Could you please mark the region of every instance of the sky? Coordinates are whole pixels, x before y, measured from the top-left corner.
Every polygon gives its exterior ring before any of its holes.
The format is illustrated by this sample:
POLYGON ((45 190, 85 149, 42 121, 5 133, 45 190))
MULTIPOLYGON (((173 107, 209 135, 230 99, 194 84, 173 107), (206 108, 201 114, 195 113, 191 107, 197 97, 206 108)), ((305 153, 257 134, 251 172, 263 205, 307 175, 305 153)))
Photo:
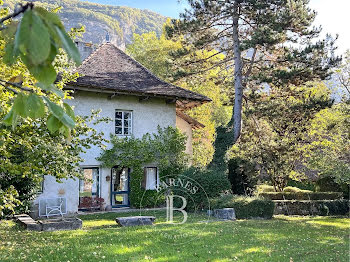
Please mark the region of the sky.
MULTIPOLYGON (((329 33, 334 36, 339 33, 337 44, 339 48, 338 53, 340 54, 344 52, 348 49, 350 49, 350 0, 310 0, 310 7, 318 12, 318 14, 316 18, 315 25, 322 25, 323 31, 324 34, 329 33)), ((143 9, 148 9, 169 17, 178 18, 181 11, 183 11, 186 6, 186 0, 111 0, 88 0, 86 1, 104 4, 128 6, 143 9)))

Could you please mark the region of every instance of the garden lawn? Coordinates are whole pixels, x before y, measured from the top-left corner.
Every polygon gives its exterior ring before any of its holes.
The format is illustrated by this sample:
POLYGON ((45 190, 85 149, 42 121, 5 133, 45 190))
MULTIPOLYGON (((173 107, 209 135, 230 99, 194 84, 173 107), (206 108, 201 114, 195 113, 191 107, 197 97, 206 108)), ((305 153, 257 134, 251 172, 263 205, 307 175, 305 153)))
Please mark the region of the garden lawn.
POLYGON ((21 229, 11 221, 0 221, 0 261, 71 261, 194 261, 198 262, 205 261, 318 261, 349 261, 349 239, 350 219, 346 218, 314 217, 294 217, 278 216, 271 220, 240 220, 232 222, 214 222, 204 223, 206 216, 194 215, 190 216, 189 222, 182 225, 172 225, 166 224, 163 212, 157 210, 157 213, 148 213, 148 215, 157 215, 157 226, 149 226, 122 228, 116 226, 115 217, 120 216, 138 215, 137 214, 125 213, 121 214, 111 213, 81 216, 83 223, 83 229, 74 231, 46 232, 31 232, 21 229))

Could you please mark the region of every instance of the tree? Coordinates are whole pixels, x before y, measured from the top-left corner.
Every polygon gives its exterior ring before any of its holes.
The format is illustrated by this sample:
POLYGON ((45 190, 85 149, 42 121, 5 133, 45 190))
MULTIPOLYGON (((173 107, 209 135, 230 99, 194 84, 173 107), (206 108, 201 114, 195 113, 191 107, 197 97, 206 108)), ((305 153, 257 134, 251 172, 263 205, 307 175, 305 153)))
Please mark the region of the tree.
POLYGON ((308 135, 308 128, 313 120, 320 111, 324 109, 332 106, 333 102, 330 98, 330 93, 328 89, 325 85, 318 83, 311 84, 313 85, 293 88, 293 95, 279 90, 267 93, 260 93, 256 99, 256 103, 251 103, 250 107, 245 108, 244 113, 246 124, 242 132, 241 142, 233 147, 233 155, 252 161, 258 168, 261 176, 266 176, 270 180, 276 191, 282 191, 290 178, 297 180, 305 177, 303 171, 298 168, 303 162, 305 156, 303 148, 311 143, 313 138, 308 135))
POLYGON ((348 188, 350 184, 350 105, 346 101, 335 105, 331 108, 327 108, 319 112, 313 120, 308 131, 308 135, 312 142, 304 146, 305 154, 305 164, 310 168, 318 171, 319 178, 330 178, 338 184, 342 185, 346 184, 348 188))
MULTIPOLYGON (((175 38, 179 35, 184 35, 187 49, 182 52, 187 54, 199 50, 217 50, 216 55, 225 54, 226 58, 213 64, 213 66, 220 66, 224 64, 226 68, 234 68, 234 102, 232 108, 232 117, 226 128, 222 128, 218 130, 215 152, 212 166, 225 167, 225 155, 227 151, 240 137, 241 129, 243 100, 249 96, 261 91, 268 85, 270 89, 287 88, 292 85, 300 86, 309 81, 324 79, 330 75, 330 69, 339 63, 340 58, 332 56, 334 40, 329 37, 324 40, 312 41, 319 36, 320 29, 311 27, 316 14, 307 7, 309 0, 270 0, 266 1, 252 0, 188 0, 191 8, 185 11, 180 20, 173 20, 172 25, 167 27, 168 36, 175 38)), ((206 62, 207 59, 189 62, 192 64, 206 62)), ((195 74, 195 70, 189 74, 195 74)))
MULTIPOLYGON (((0 28, 0 119, 5 119, 0 124, 0 216, 13 212, 20 205, 25 208, 27 203, 35 194, 38 186, 44 175, 51 175, 59 179, 81 176, 79 170, 80 154, 93 144, 97 145, 104 141, 101 134, 96 133, 94 129, 87 126, 88 121, 93 121, 93 117, 76 117, 72 108, 62 99, 70 99, 69 93, 63 90, 65 83, 75 80, 78 75, 71 72, 73 64, 68 58, 67 53, 76 60, 74 64, 80 59, 75 52, 75 45, 65 31, 57 15, 39 7, 35 7, 31 2, 25 5, 20 5, 14 12, 8 15, 9 9, 0 9, 0 28), (43 53, 48 44, 51 52, 47 58, 43 53), (20 13, 24 15, 19 22, 12 20, 13 17, 17 17, 20 13), (58 49, 64 46, 66 53, 58 49), (56 81, 57 71, 61 78, 56 81)), ((73 35, 78 34, 81 30, 75 29, 69 32, 73 35)))
POLYGON ((345 98, 347 97, 348 101, 350 98, 350 50, 347 50, 345 53, 344 59, 342 64, 340 66, 336 71, 336 78, 339 82, 342 90, 344 91, 342 92, 345 98))
MULTIPOLYGON (((0 85, 10 92, 14 94, 13 105, 11 109, 3 119, 4 124, 15 126, 19 117, 35 119, 45 116, 45 104, 50 113, 50 117, 46 124, 51 131, 57 130, 69 137, 70 130, 75 126, 73 111, 68 104, 62 102, 63 94, 54 84, 57 78, 57 73, 53 63, 61 48, 65 50, 68 55, 77 65, 81 63, 78 49, 65 30, 63 25, 58 16, 54 13, 40 7, 34 6, 34 3, 30 2, 26 4, 18 4, 14 12, 9 14, 9 8, 2 8, 0 14, 1 44, 4 48, 2 59, 5 64, 16 69, 19 58, 33 77, 24 83, 23 75, 16 75, 9 78, 0 78, 0 85), (54 103, 50 98, 51 92, 59 96, 54 103), (18 20, 13 20, 20 15, 24 15, 18 20)), ((0 0, 0 6, 4 3, 0 0)))

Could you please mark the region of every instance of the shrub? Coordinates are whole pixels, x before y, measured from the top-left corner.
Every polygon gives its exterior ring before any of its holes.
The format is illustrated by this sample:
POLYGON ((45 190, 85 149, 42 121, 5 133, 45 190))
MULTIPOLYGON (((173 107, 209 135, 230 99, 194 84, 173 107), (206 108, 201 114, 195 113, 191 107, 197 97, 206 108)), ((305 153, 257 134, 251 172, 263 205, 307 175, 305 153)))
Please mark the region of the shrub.
POLYGON ((312 191, 308 190, 303 190, 299 188, 290 186, 286 187, 283 189, 283 192, 289 192, 293 193, 300 192, 308 193, 312 193, 312 191))
POLYGON ((339 200, 323 201, 320 205, 320 215, 346 215, 349 211, 349 201, 344 199, 337 199, 339 200))
POLYGON ((86 197, 81 197, 80 200, 79 208, 86 209, 100 209, 102 208, 104 203, 104 199, 99 197, 92 197, 84 196, 86 197))
MULTIPOLYGON (((199 189, 195 194, 191 195, 191 199, 188 199, 188 201, 186 209, 192 211, 201 210, 208 206, 208 199, 218 197, 222 193, 230 189, 230 183, 227 177, 224 172, 215 170, 202 170, 198 168, 192 167, 183 172, 182 176, 189 179, 189 181, 193 180, 200 185, 199 189)), ((178 195, 183 196, 187 198, 186 192, 180 189, 175 189, 174 194, 178 195)))
POLYGON ((258 185, 256 189, 257 193, 260 194, 258 193, 269 192, 275 192, 275 190, 273 186, 269 185, 258 185))
MULTIPOLYGON (((287 187, 296 187, 300 189, 305 190, 315 191, 315 184, 309 181, 303 181, 289 180, 287 184, 287 187)), ((335 190, 326 190, 329 191, 337 191, 335 190)))
POLYGON ((273 200, 333 200, 342 198, 342 192, 308 192, 300 191, 298 192, 269 192, 259 193, 258 196, 273 200))
POLYGON ((229 195, 226 195, 210 200, 210 209, 233 208, 235 209, 236 216, 238 219, 259 218, 271 219, 273 215, 274 211, 274 205, 273 201, 266 199, 255 197, 239 196, 229 195))

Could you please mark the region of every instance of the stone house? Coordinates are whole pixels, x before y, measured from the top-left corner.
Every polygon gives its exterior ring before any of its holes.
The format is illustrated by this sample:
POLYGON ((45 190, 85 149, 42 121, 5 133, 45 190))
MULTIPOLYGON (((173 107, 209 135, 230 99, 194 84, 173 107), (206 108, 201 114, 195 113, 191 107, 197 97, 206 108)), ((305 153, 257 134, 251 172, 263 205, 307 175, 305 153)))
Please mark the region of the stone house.
MULTIPOLYGON (((74 91, 73 99, 67 101, 74 109, 76 115, 89 115, 92 109, 101 109, 100 117, 108 117, 114 120, 108 123, 101 123, 93 127, 98 131, 103 131, 108 140, 111 134, 115 134, 121 137, 134 136, 139 139, 146 133, 156 133, 158 125, 162 127, 172 126, 177 127, 188 136, 186 148, 187 154, 192 154, 192 129, 204 127, 203 125, 186 114, 185 111, 212 100, 207 97, 162 81, 135 60, 110 43, 104 43, 93 52, 82 64, 77 70, 81 76, 75 82, 65 87, 74 91)), ((42 192, 34 202, 38 203, 42 200, 62 197, 66 200, 65 207, 68 213, 78 212, 79 202, 82 196, 103 197, 106 206, 119 207, 129 206, 129 188, 130 170, 126 169, 119 171, 115 169, 102 168, 100 163, 95 159, 101 154, 101 148, 93 147, 81 157, 85 160, 81 164, 86 180, 70 179, 57 183, 53 177, 45 176, 42 192)), ((153 163, 145 167, 146 185, 146 190, 153 190, 158 180, 158 174, 157 165, 153 163)))

